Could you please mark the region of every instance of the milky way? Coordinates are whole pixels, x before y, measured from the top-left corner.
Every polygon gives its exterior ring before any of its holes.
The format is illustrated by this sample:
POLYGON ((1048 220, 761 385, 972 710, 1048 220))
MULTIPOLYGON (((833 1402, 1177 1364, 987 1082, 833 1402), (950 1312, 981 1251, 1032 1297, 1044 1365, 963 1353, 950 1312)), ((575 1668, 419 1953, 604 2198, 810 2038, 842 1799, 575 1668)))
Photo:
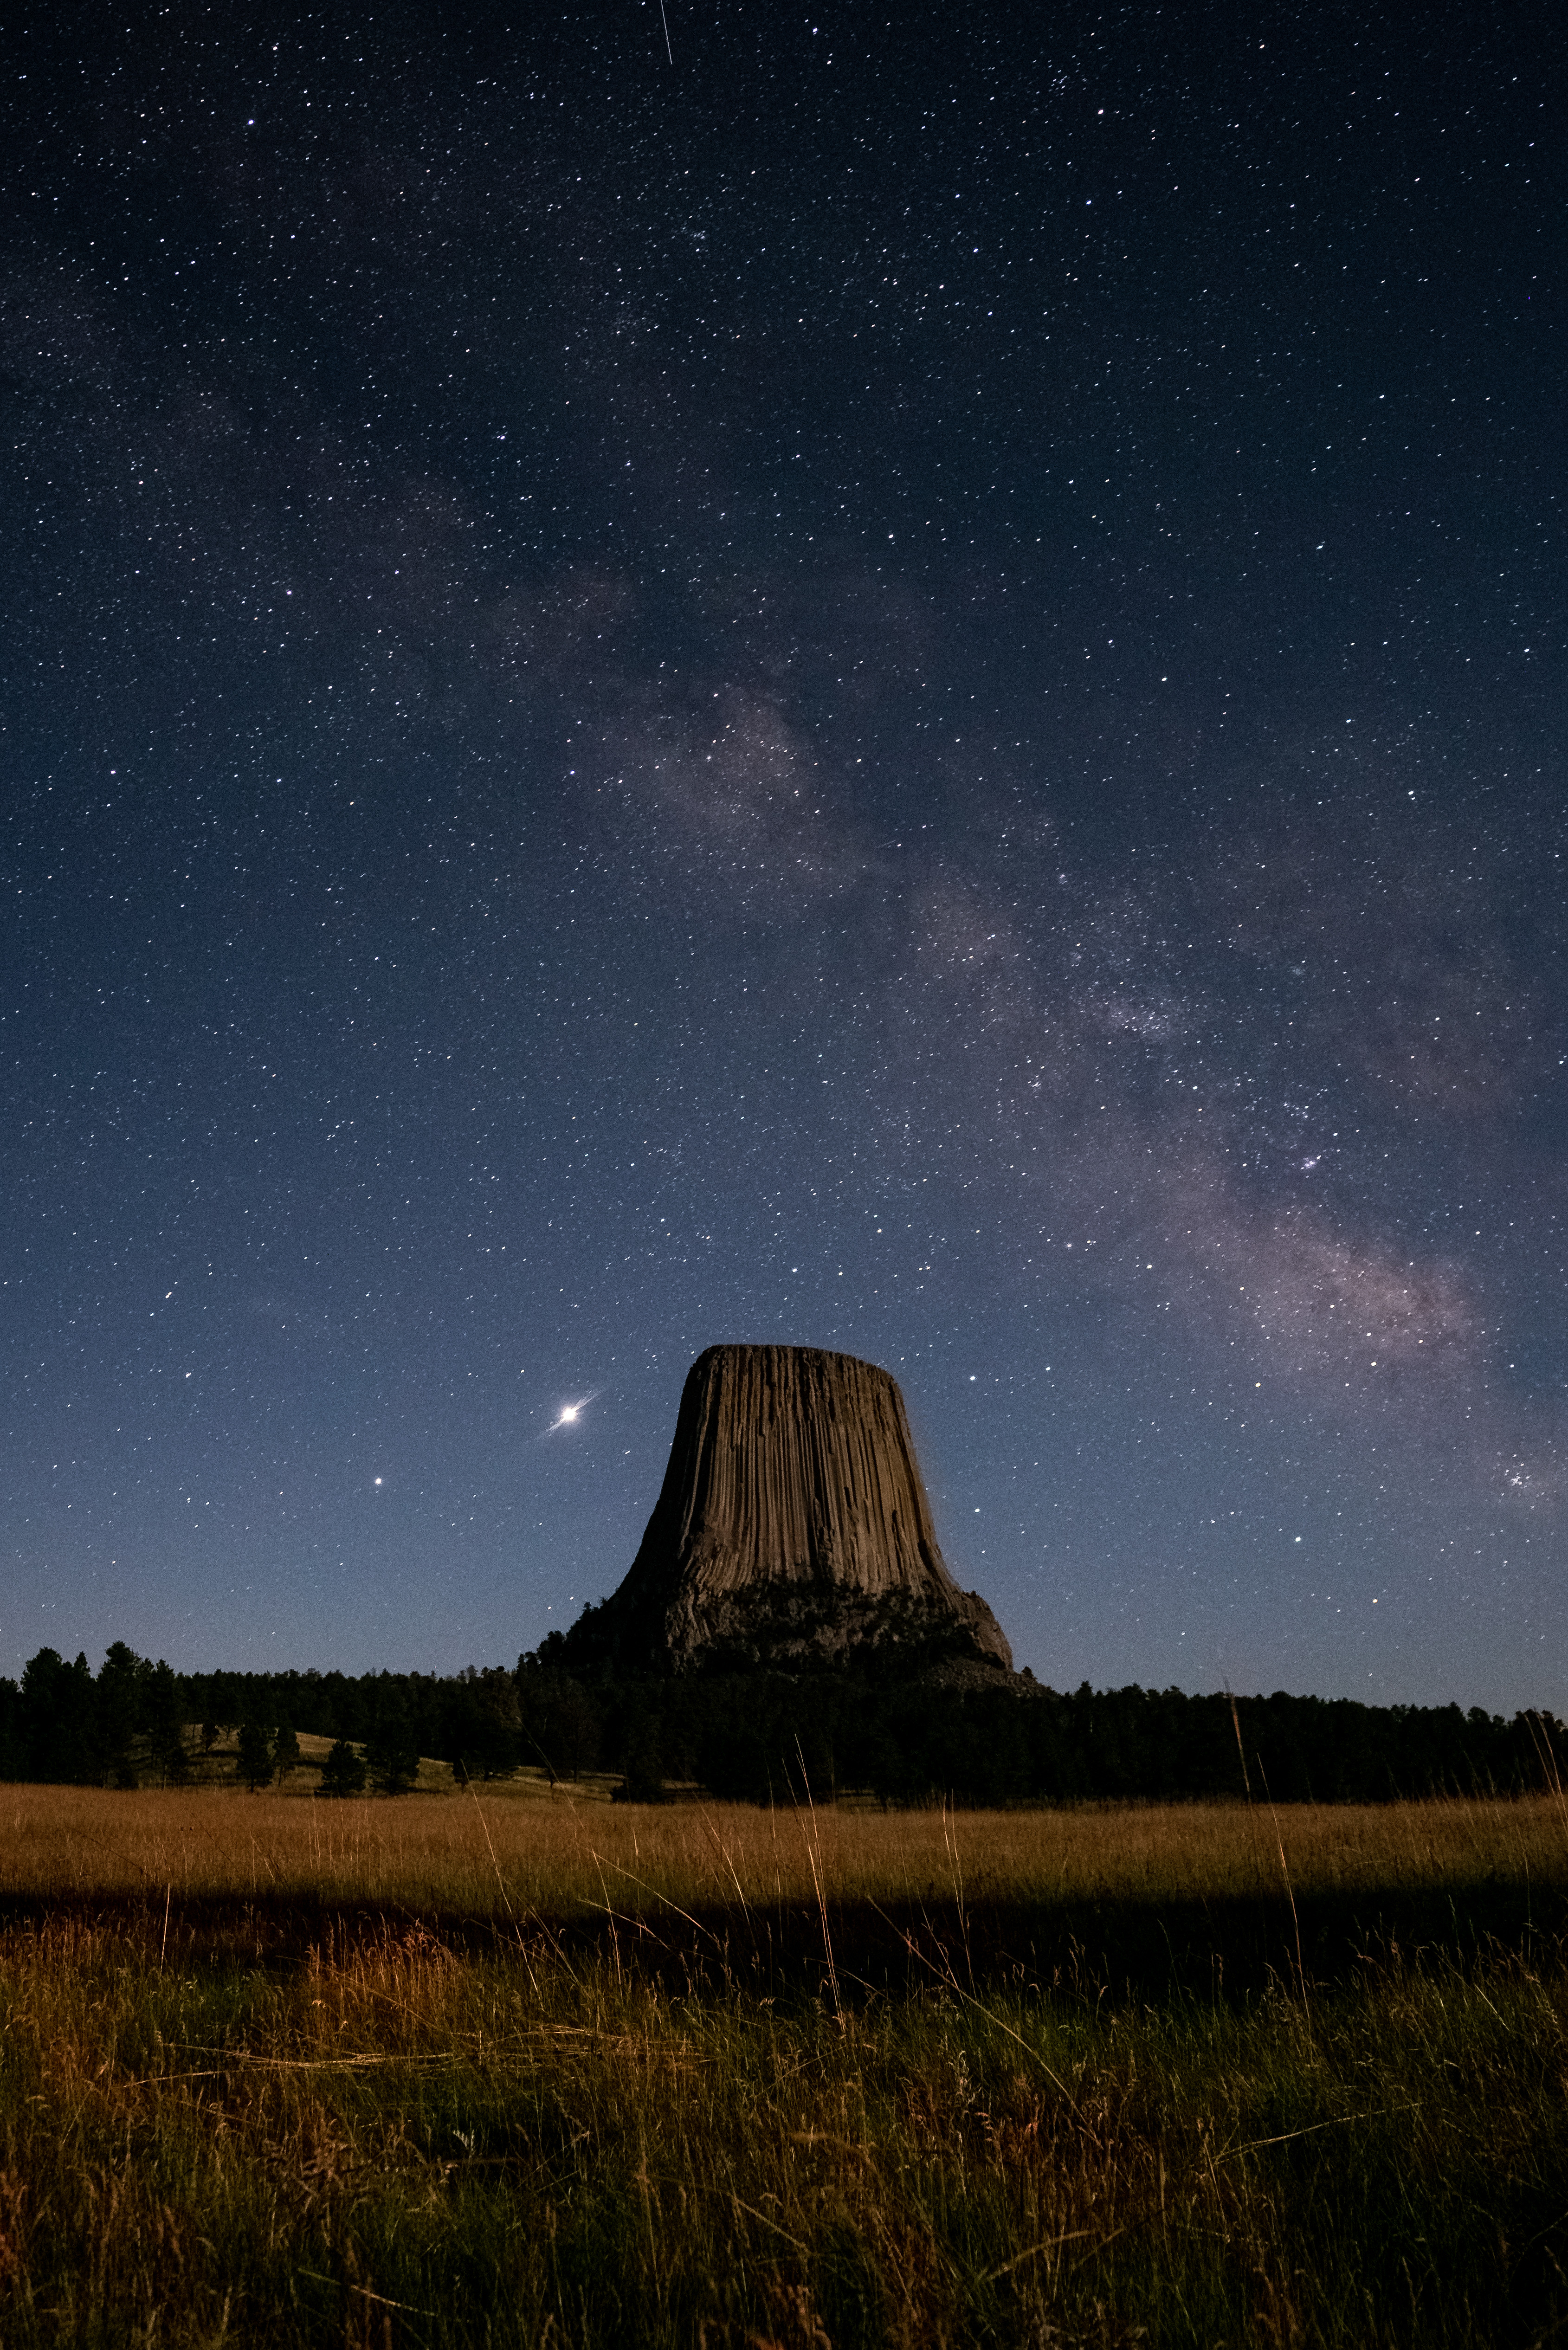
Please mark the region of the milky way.
POLYGON ((907 1396, 946 1555, 1042 1678, 1566 1707, 1563 1179, 1567 1121, 1560 42, 1478 22, 1425 56, 1400 16, 1050 17, 681 9, 585 13, 484 38, 317 15, 306 31, 35 28, 2 109, 16 196, 0 244, 4 702, 0 1665, 119 1638, 178 1664, 452 1668, 512 1658, 620 1580, 655 1498, 688 1363, 726 1339, 829 1346, 887 1366, 907 1396))

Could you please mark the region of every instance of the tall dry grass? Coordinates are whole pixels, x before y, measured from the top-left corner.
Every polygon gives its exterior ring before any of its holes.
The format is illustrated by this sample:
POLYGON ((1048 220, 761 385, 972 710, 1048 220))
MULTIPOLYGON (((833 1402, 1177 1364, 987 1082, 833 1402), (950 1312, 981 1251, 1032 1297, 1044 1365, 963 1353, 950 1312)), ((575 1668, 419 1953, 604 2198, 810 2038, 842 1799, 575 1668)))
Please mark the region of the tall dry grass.
POLYGON ((1568 1883, 1568 1822, 1556 1797, 1370 1806, 1186 1806, 987 1814, 844 1812, 807 1804, 772 1810, 689 1804, 652 1809, 576 1802, 566 1791, 526 1805, 483 1794, 309 1804, 270 1791, 139 1792, 11 1785, 0 1789, 0 1899, 54 1900, 171 1894, 171 1898, 310 1900, 499 1918, 533 1912, 555 1918, 661 1908, 854 1900, 1030 1904, 1209 1901, 1293 1886, 1303 1897, 1429 1888, 1499 1878, 1548 1888, 1568 1883))
POLYGON ((0 2339, 10 2344, 698 2345, 808 2350, 881 2344, 1527 2344, 1568 2327, 1568 1978, 1561 1960, 1563 1824, 1550 1805, 1443 1805, 1362 1814, 1186 1812, 889 1817, 441 1802, 308 1806, 268 1796, 124 1796, 23 1788, 0 1796, 0 2339), (1157 1996, 1129 1980, 1180 1915, 1217 1961, 1198 1989, 1174 1970, 1157 1996), (1293 1960, 1282 1870, 1310 1936, 1318 1909, 1355 1929, 1332 1970, 1293 1960), (1420 1948, 1365 1921, 1415 1915, 1456 1926, 1420 1948), (1073 1921, 1054 1972, 1018 1958, 1063 1913, 1073 1921), (857 1972, 866 1915, 901 1965, 857 1972), (773 1922, 790 1915, 811 1962, 777 1963, 773 1922), (1263 1918, 1263 1967, 1241 1991, 1237 1950, 1263 1918))

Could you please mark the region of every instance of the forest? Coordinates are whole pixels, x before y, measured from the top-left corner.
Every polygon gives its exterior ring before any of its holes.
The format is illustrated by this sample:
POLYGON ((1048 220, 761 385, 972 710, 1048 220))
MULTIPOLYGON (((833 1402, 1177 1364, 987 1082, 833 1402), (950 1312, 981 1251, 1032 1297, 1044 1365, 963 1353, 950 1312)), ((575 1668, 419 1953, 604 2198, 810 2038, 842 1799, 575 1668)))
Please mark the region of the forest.
MULTIPOLYGON (((1175 1689, 1057 1691, 1025 1676, 992 1688, 945 1689, 894 1672, 721 1673, 660 1679, 589 1678, 566 1670, 557 1635, 516 1664, 449 1674, 317 1672, 180 1674, 114 1643, 98 1672, 45 1648, 27 1662, 19 1682, 0 1679, 0 1779, 118 1787, 186 1783, 202 1750, 228 1731, 253 1732, 248 1751, 288 1754, 299 1731, 326 1737, 383 1757, 444 1760, 461 1777, 494 1781, 527 1765, 567 1782, 592 1772, 616 1773, 628 1799, 655 1802, 688 1790, 753 1804, 856 1791, 900 1807, 942 1799, 970 1806, 1211 1800, 1250 1795, 1280 1802, 1359 1803, 1555 1788, 1563 1728, 1550 1713, 1356 1702, 1292 1695, 1189 1694, 1175 1689)), ((371 1780, 391 1793, 412 1783, 412 1771, 389 1766, 371 1780)))

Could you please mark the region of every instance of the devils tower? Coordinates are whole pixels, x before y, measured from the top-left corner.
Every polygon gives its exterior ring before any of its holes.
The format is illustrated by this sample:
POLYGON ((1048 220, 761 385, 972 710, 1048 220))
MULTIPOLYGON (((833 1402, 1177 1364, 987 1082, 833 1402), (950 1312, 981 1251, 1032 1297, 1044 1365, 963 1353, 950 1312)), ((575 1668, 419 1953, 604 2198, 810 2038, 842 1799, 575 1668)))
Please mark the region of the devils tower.
POLYGON ((940 1552, 898 1386, 886 1371, 846 1355, 782 1346, 716 1346, 699 1357, 685 1381, 664 1485, 626 1579, 602 1606, 587 1611, 566 1638, 573 1661, 612 1663, 623 1670, 684 1670, 701 1665, 801 1667, 893 1654, 930 1666, 1012 1672, 1011 1648, 984 1600, 958 1587, 940 1552))

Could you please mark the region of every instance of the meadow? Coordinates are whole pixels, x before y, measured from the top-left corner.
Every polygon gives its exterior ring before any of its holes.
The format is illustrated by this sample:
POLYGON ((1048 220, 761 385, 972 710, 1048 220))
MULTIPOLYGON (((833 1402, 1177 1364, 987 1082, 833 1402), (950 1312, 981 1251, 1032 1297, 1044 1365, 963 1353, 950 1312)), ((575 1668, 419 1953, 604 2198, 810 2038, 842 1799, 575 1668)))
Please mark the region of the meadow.
POLYGON ((323 1804, 285 1792, 0 1789, 0 2335, 6 2343, 734 2345, 1546 2342, 1568 2324, 1568 1819, 1558 1798, 1355 1807, 1232 1805, 986 1813, 619 1804, 535 1779, 463 1792, 433 1773, 414 1796, 323 1804))

